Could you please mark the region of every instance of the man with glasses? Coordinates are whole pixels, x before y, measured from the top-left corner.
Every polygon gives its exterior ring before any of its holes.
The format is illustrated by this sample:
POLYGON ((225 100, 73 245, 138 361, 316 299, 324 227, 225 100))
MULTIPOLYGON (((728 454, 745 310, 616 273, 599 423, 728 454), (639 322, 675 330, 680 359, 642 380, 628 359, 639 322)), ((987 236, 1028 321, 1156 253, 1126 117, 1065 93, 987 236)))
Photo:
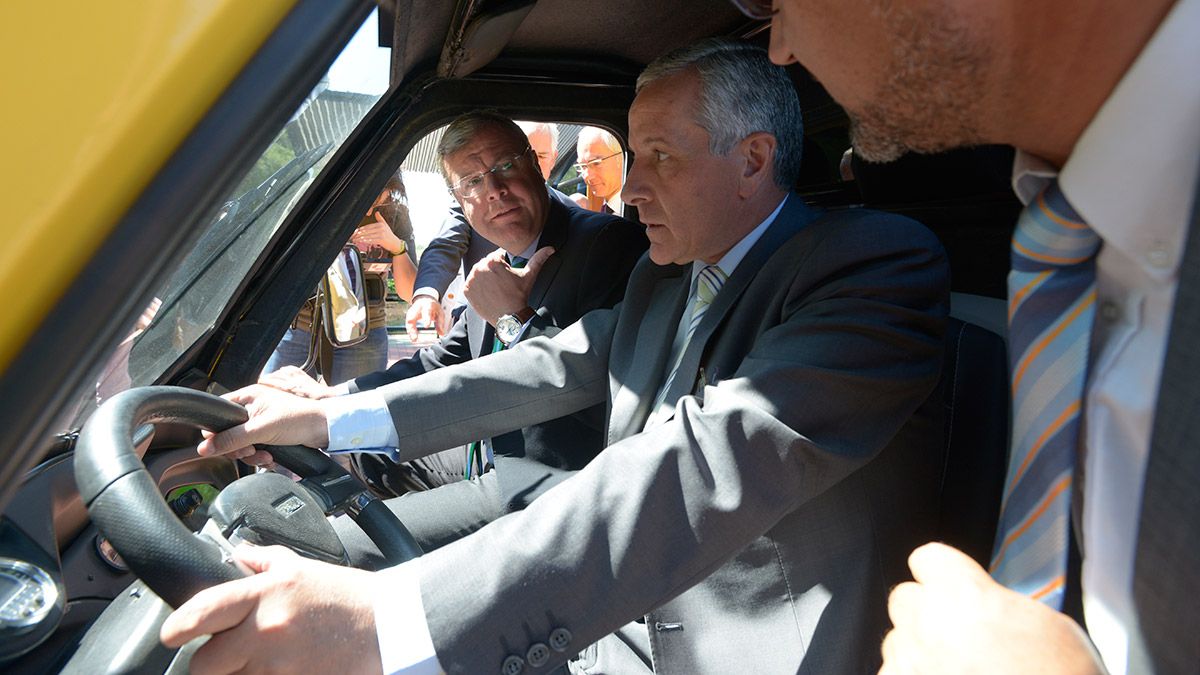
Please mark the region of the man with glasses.
POLYGON ((621 197, 621 189, 624 179, 624 154, 620 144, 614 136, 606 130, 589 126, 582 129, 577 140, 577 161, 574 165, 579 175, 586 183, 588 190, 588 195, 573 195, 572 198, 583 207, 606 213, 623 214, 623 203, 621 197))
MULTIPOLYGON (((619 218, 570 207, 551 197, 534 152, 522 129, 505 117, 487 111, 460 116, 447 127, 436 149, 447 184, 474 231, 500 246, 471 269, 463 289, 469 305, 444 338, 385 370, 355 378, 342 387, 327 388, 296 372, 291 379, 263 379, 264 383, 314 399, 369 390, 513 347, 523 339, 540 335, 551 336, 589 311, 613 306, 621 297, 631 269, 648 245, 641 227, 619 218)), ((594 457, 602 448, 603 405, 535 424, 401 464, 379 455, 357 453, 352 460, 358 472, 379 494, 402 497, 388 502, 427 551, 465 534, 510 511, 519 509, 594 457)), ((348 520, 337 523, 345 538, 363 542, 359 548, 374 556, 375 550, 348 520)), ((392 426, 385 407, 380 405, 380 419, 367 422, 392 426)), ((448 397, 443 404, 452 410, 467 405, 448 397)))
MULTIPOLYGON (((418 342, 420 327, 432 327, 439 337, 445 334, 453 322, 452 317, 443 311, 441 300, 461 268, 466 274, 482 258, 496 249, 496 244, 471 229, 460 207, 454 207, 436 237, 429 242, 422 254, 414 282, 412 299, 404 321, 411 342, 418 342)), ((523 130, 534 153, 543 178, 547 180, 557 159, 558 127, 555 123, 518 121, 517 125, 523 130)), ((574 204, 558 190, 550 190, 551 197, 567 205, 574 204)))

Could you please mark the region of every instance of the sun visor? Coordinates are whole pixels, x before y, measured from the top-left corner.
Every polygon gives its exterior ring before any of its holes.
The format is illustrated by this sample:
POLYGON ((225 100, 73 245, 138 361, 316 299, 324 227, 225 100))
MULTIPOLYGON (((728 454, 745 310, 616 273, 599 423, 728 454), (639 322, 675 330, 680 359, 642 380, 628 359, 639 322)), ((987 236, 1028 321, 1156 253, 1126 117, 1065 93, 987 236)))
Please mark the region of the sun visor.
POLYGON ((438 67, 438 75, 445 77, 463 77, 485 66, 498 56, 536 4, 536 0, 515 0, 490 8, 470 19, 462 30, 453 35, 444 46, 438 67))

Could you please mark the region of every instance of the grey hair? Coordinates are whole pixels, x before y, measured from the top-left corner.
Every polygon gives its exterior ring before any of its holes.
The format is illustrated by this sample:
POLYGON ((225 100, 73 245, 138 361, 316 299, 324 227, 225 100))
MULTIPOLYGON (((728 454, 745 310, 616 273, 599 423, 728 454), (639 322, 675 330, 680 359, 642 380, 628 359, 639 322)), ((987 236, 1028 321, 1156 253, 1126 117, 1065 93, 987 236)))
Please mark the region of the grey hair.
POLYGON ((755 132, 766 132, 775 137, 777 145, 773 162, 775 183, 784 190, 791 190, 799 175, 803 144, 803 126, 798 96, 784 69, 771 63, 764 49, 747 43, 718 38, 709 38, 674 50, 650 63, 636 80, 636 92, 657 80, 694 68, 701 79, 700 103, 694 114, 696 122, 710 134, 709 150, 713 155, 724 156, 740 141, 755 132))
POLYGON ((558 148, 559 134, 558 125, 552 122, 528 121, 517 121, 516 123, 522 130, 526 136, 534 132, 541 127, 546 127, 549 131, 551 139, 551 143, 554 148, 558 148))
POLYGON ((598 127, 586 126, 580 132, 577 138, 577 147, 583 147, 598 139, 612 152, 622 152, 623 149, 620 143, 614 135, 606 130, 598 127))
POLYGON ((523 130, 511 119, 497 112, 490 110, 482 110, 463 114, 453 120, 445 129, 436 147, 439 168, 448 186, 450 185, 450 178, 445 161, 445 157, 462 149, 481 131, 486 128, 495 128, 510 136, 524 147, 528 147, 528 140, 523 130))

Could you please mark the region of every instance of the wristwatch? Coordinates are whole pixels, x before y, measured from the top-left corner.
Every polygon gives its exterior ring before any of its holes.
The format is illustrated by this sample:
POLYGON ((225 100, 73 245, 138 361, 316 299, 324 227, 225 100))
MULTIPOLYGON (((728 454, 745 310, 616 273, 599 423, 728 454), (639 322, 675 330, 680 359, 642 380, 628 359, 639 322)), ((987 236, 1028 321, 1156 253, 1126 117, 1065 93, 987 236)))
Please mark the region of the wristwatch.
POLYGON ((394 252, 390 251, 388 253, 393 257, 397 257, 403 255, 407 253, 407 242, 401 238, 400 243, 399 251, 394 252))
POLYGON ((496 325, 496 338, 507 347, 520 335, 523 325, 533 317, 535 313, 531 307, 527 306, 514 314, 505 314, 498 319, 496 325))

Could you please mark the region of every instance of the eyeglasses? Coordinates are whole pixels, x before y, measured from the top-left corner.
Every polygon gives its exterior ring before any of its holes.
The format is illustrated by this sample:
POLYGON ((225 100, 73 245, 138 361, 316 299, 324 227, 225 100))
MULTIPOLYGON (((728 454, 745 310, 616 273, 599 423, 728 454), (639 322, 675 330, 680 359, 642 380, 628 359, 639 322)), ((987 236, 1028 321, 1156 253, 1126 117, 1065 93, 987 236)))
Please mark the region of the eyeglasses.
POLYGON ((577 162, 573 164, 578 173, 582 173, 586 170, 595 170, 606 160, 623 154, 623 151, 619 151, 610 155, 584 162, 577 162))
POLYGON ((773 0, 730 0, 743 14, 752 19, 761 20, 769 19, 776 14, 778 10, 773 7, 773 0))
POLYGON ((506 180, 515 176, 519 170, 523 159, 530 153, 531 147, 527 146, 522 151, 493 165, 490 169, 469 175, 450 187, 450 190, 465 199, 472 199, 480 196, 485 190, 486 176, 494 174, 498 179, 506 180))

